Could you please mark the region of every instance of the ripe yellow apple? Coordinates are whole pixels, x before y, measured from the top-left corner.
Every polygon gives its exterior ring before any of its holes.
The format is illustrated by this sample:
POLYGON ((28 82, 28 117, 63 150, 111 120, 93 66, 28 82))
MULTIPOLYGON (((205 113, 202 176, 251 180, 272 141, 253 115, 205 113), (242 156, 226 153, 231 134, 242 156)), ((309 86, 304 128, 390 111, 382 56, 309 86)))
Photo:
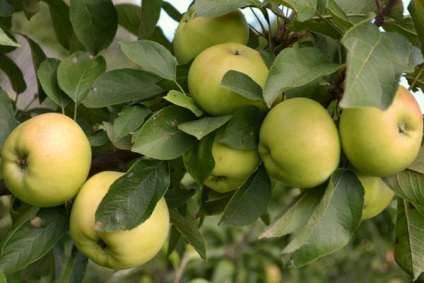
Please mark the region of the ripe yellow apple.
POLYGON ((383 211, 390 203, 394 197, 394 193, 380 177, 371 176, 365 175, 359 172, 354 172, 363 186, 365 194, 364 197, 364 206, 362 214, 362 219, 365 220, 374 217, 383 211))
POLYGON ((230 70, 234 70, 246 74, 262 87, 263 87, 267 78, 269 71, 259 52, 249 47, 239 43, 223 43, 208 48, 199 54, 193 62, 188 73, 188 84, 189 92, 193 99, 198 105, 202 109, 207 113, 213 116, 228 115, 232 114, 239 109, 245 106, 251 105, 256 106, 262 110, 267 110, 266 103, 262 100, 251 100, 231 90, 225 88, 221 86, 222 77, 230 70))
POLYGON ((78 250, 100 266, 116 269, 127 269, 141 265, 151 260, 162 248, 168 236, 169 228, 169 211, 164 197, 157 203, 150 217, 138 226, 130 230, 126 230, 109 232, 102 232, 95 229, 95 213, 101 201, 108 191, 113 182, 124 174, 120 172, 108 171, 97 173, 97 174, 88 179, 78 194, 72 207, 70 219, 70 234, 78 250))
POLYGON ((219 141, 222 135, 222 130, 218 130, 212 146, 212 154, 215 164, 210 176, 205 180, 204 184, 215 191, 221 193, 225 193, 239 188, 243 183, 257 168, 260 162, 260 158, 257 150, 241 150, 233 148, 224 144, 219 141))
POLYGON ((196 15, 194 4, 182 17, 177 27, 173 40, 173 49, 178 62, 181 64, 185 63, 194 58, 202 51, 209 47, 220 43, 229 42, 237 42, 243 44, 247 43, 249 35, 249 29, 248 24, 243 14, 239 9, 220 16, 214 17, 201 17, 196 15))
POLYGON ((327 180, 339 165, 341 149, 337 128, 326 109, 317 102, 311 99, 298 97, 285 100, 276 105, 269 111, 262 124, 260 131, 258 150, 269 176, 278 180, 292 187, 302 188, 301 189, 314 187, 321 184, 327 180))
POLYGON ((421 111, 419 106, 413 95, 404 87, 400 86, 390 107, 384 111, 374 107, 347 108, 343 110, 340 119, 339 129, 342 147, 343 151, 353 167, 364 174, 382 177, 396 174, 405 169, 413 162, 420 148, 423 135, 423 120, 421 111))
POLYGON ((21 200, 31 205, 41 207, 49 207, 62 204, 72 199, 77 193, 86 180, 90 169, 92 157, 90 144, 84 132, 76 122, 67 116, 56 113, 46 113, 34 117, 22 123, 13 130, 4 143, 2 150, 2 173, 5 184, 12 194, 21 200))

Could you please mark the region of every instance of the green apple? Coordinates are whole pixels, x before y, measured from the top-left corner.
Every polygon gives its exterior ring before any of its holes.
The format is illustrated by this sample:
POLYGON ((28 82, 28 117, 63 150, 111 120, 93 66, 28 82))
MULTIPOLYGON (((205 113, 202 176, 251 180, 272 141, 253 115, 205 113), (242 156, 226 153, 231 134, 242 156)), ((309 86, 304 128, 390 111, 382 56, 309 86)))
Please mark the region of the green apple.
POLYGON ((185 63, 194 58, 202 51, 209 47, 220 43, 231 42, 237 42, 243 44, 247 43, 249 35, 249 29, 248 24, 243 13, 238 9, 217 17, 206 17, 196 16, 195 7, 193 4, 189 9, 182 17, 177 27, 173 40, 173 50, 178 62, 181 64, 185 63))
POLYGON ((353 172, 358 178, 362 185, 365 193, 364 198, 364 206, 362 214, 362 219, 364 220, 369 219, 377 215, 383 211, 391 202, 394 196, 394 193, 380 177, 365 175, 359 172, 353 172))
POLYGON ((318 186, 327 180, 338 166, 340 160, 341 148, 337 128, 326 109, 317 102, 308 98, 297 97, 285 100, 276 105, 269 111, 264 120, 260 130, 258 150, 269 176, 290 186, 302 189, 318 186))
POLYGON ((269 70, 259 52, 249 47, 239 43, 223 43, 208 48, 199 54, 193 62, 188 73, 188 88, 190 94, 197 105, 207 113, 213 116, 228 115, 232 114, 239 109, 245 106, 251 105, 256 106, 263 111, 267 109, 266 103, 262 100, 251 100, 231 90, 225 88, 221 86, 222 79, 227 71, 234 70, 246 74, 263 88, 268 75, 269 70))
POLYGON ((257 168, 260 162, 260 158, 256 149, 254 150, 242 150, 233 148, 222 143, 220 141, 222 134, 222 130, 219 130, 215 136, 212 146, 212 154, 215 164, 210 176, 205 180, 204 185, 219 193, 225 193, 239 188, 243 183, 257 168))
POLYGON ((143 264, 151 260, 161 249, 165 243, 168 236, 169 228, 169 213, 165 198, 160 199, 149 218, 138 226, 130 230, 124 230, 109 232, 102 232, 95 229, 95 213, 100 203, 108 191, 113 182, 124 174, 120 172, 108 171, 97 173, 97 174, 88 179, 76 197, 71 211, 70 222, 70 234, 78 250, 89 258, 98 265, 118 270, 132 268, 143 264))
POLYGON ((347 158, 353 167, 364 174, 382 177, 396 174, 408 167, 414 160, 418 153, 421 143, 423 135, 423 117, 419 106, 413 95, 405 88, 400 86, 389 108, 384 111, 374 107, 368 107, 350 108, 342 110, 339 127, 342 148, 347 158))
POLYGON ((3 146, 1 155, 2 159, 1 166, 4 182, 12 194, 21 200, 31 205, 41 207, 49 207, 59 205, 73 199, 86 180, 90 170, 92 155, 90 144, 84 132, 76 122, 67 116, 57 113, 46 113, 34 117, 20 124, 10 133, 3 146))

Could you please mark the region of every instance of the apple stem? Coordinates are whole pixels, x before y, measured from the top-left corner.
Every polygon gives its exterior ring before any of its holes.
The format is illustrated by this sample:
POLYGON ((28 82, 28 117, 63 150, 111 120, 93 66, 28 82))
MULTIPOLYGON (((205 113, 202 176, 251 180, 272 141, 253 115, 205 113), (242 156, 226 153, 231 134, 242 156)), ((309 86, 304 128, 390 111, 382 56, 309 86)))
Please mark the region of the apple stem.
POLYGON ((17 164, 20 169, 25 170, 28 166, 28 161, 27 163, 28 156, 26 155, 21 156, 17 161, 17 164))

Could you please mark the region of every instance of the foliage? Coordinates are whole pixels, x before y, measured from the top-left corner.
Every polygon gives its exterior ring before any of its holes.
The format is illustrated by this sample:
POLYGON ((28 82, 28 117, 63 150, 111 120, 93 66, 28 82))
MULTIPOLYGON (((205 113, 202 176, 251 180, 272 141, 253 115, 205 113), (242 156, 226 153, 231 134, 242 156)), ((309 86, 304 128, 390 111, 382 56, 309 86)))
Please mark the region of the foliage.
MULTIPOLYGON (((69 212, 73 203, 53 208, 35 208, 4 196, 0 212, 5 221, 0 230, 0 281, 42 280, 46 282, 82 282, 91 278, 88 270, 100 271, 114 280, 137 280, 141 282, 185 282, 193 278, 208 278, 213 282, 275 282, 268 277, 274 272, 281 281, 303 282, 318 275, 325 281, 372 282, 345 265, 361 265, 376 277, 393 276, 402 280, 417 280, 424 270, 423 234, 424 150, 420 152, 416 162, 403 172, 386 180, 398 197, 392 206, 377 218, 361 222, 363 189, 355 176, 342 163, 327 183, 313 189, 300 192, 271 180, 261 165, 237 191, 219 195, 201 184, 212 170, 211 144, 216 130, 224 128, 223 142, 235 148, 250 149, 257 147, 258 132, 263 118, 255 109, 247 107, 229 116, 210 117, 198 108, 190 97, 187 86, 187 75, 191 62, 179 65, 174 57, 171 43, 157 23, 162 9, 178 22, 182 15, 167 1, 145 0, 140 5, 116 4, 109 0, 76 0, 66 1, 46 0, 16 1, 0 0, 0 68, 10 88, 0 87, 0 147, 17 124, 40 112, 59 111, 76 119, 86 132, 94 149, 92 174, 104 170, 125 170, 128 178, 114 183, 97 211, 96 220, 105 232, 132 228, 147 219, 157 200, 164 195, 170 208, 172 228, 167 246, 154 261, 127 273, 106 271, 94 265, 75 249, 67 233, 69 212), (28 100, 26 72, 13 54, 26 46, 30 49, 36 88, 28 100), (43 37, 30 25, 40 14, 48 20, 50 31, 43 37), (113 61, 111 50, 118 52, 121 60, 113 61), (371 263, 364 254, 381 256, 371 263), (130 187, 127 195, 120 194, 119 187, 130 187), (131 36, 120 41, 122 30, 131 36), (333 270, 322 270, 321 265, 331 266, 333 270), (394 256, 394 260, 385 260, 385 254, 394 256), (23 107, 19 106, 22 101, 30 101, 23 107), (38 107, 30 107, 36 100, 38 107)), ((199 16, 217 16, 238 8, 262 16, 262 21, 251 25, 249 46, 259 50, 271 69, 264 89, 236 72, 227 72, 221 85, 254 99, 263 99, 270 108, 281 93, 288 97, 304 96, 318 101, 328 109, 337 124, 340 105, 344 107, 371 106, 386 109, 391 103, 401 77, 406 78, 412 89, 423 89, 424 2, 412 0, 408 8, 410 15, 404 16, 401 1, 341 0, 250 0, 224 1, 194 0, 199 16)), ((8 195, 7 189, 1 184, 1 195, 8 195)))

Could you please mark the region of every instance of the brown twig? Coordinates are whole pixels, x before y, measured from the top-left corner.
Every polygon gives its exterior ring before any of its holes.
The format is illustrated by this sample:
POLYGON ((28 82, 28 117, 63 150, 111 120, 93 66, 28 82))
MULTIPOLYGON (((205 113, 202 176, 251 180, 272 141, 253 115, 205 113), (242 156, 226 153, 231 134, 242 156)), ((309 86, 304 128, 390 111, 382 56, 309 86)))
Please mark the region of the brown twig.
POLYGON ((375 0, 376 2, 377 7, 378 11, 378 15, 376 16, 375 21, 374 23, 379 27, 387 23, 386 18, 386 17, 390 11, 395 5, 400 0, 391 0, 383 7, 381 0, 375 0))

